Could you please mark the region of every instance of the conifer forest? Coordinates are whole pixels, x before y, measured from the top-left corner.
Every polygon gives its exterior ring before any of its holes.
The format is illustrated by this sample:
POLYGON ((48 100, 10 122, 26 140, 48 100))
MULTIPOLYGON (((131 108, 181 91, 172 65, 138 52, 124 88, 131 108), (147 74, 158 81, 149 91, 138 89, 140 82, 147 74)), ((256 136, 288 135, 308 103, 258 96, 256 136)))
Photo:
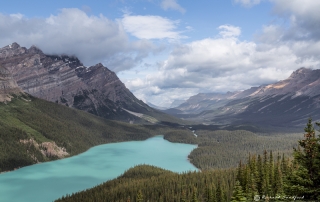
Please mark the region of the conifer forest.
MULTIPOLYGON (((197 172, 175 173, 152 166, 146 165, 140 165, 133 167, 117 178, 106 182, 91 189, 65 196, 57 200, 57 202, 68 201, 121 201, 125 202, 132 201, 157 201, 198 202, 257 201, 297 201, 320 200, 320 138, 316 135, 316 131, 311 119, 309 119, 305 128, 303 137, 298 141, 291 154, 283 152, 269 150, 265 150, 259 153, 250 153, 245 160, 239 160, 237 166, 233 168, 215 168, 213 165, 210 169, 208 163, 204 169, 197 172)), ((200 156, 194 156, 194 159, 204 159, 200 156)), ((170 134, 178 135, 177 131, 170 134)), ((320 125, 319 123, 315 123, 316 127, 320 125)))

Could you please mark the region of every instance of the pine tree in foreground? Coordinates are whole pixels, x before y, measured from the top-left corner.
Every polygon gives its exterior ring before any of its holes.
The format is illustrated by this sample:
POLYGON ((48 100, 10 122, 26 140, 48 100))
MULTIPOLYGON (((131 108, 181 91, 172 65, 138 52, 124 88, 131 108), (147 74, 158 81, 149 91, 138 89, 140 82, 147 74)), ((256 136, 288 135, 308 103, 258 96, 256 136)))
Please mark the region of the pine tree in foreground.
POLYGON ((287 175, 285 188, 287 193, 291 195, 303 196, 307 199, 320 199, 320 143, 320 139, 315 137, 315 130, 312 123, 312 119, 310 118, 305 129, 304 139, 299 141, 299 147, 294 149, 294 156, 292 172, 290 175, 287 175))
POLYGON ((242 188, 239 181, 236 181, 236 183, 234 187, 233 196, 231 198, 231 202, 247 201, 247 198, 246 198, 242 188))

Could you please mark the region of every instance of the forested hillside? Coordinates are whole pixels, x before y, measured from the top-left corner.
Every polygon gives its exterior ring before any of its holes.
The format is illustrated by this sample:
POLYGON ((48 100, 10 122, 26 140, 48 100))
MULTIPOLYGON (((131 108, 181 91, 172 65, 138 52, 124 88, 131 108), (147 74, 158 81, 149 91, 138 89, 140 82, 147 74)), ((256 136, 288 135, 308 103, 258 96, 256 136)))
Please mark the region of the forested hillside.
POLYGON ((70 196, 63 197, 55 202, 67 202, 90 201, 103 202, 107 201, 118 202, 126 202, 130 201, 134 202, 151 201, 159 202, 190 201, 194 202, 199 201, 230 201, 232 194, 232 187, 234 186, 235 170, 220 170, 200 172, 191 172, 180 174, 165 170, 153 166, 141 165, 130 169, 118 178, 104 183, 86 191, 77 193, 70 196))
POLYGON ((15 97, 11 102, 6 103, 0 103, 0 172, 14 169, 20 167, 59 158, 59 152, 65 154, 64 156, 70 156, 78 154, 85 151, 91 147, 99 144, 122 141, 135 140, 144 140, 154 135, 158 135, 161 130, 161 126, 146 126, 132 125, 114 121, 107 120, 82 111, 73 109, 54 103, 35 98, 31 96, 24 95, 19 97, 15 97))
POLYGON ((188 134, 182 129, 180 130, 173 130, 165 133, 164 138, 170 141, 175 142, 198 144, 197 148, 193 150, 189 156, 190 161, 198 168, 202 170, 217 168, 225 168, 236 167, 240 160, 245 161, 250 154, 262 154, 266 150, 270 151, 270 150, 279 152, 289 156, 292 154, 292 148, 297 145, 297 140, 303 136, 300 134, 272 134, 258 135, 249 131, 239 130, 232 131, 220 130, 213 131, 207 130, 199 130, 195 131, 190 129, 188 134))

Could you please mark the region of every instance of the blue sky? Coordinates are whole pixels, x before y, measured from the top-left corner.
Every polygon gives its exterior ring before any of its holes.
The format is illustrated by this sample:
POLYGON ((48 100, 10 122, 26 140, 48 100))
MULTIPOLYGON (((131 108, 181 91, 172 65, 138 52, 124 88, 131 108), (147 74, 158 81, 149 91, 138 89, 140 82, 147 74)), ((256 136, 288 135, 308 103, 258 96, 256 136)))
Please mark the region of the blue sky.
POLYGON ((222 92, 242 90, 250 87, 275 82, 286 78, 295 70, 301 67, 319 68, 320 60, 320 13, 320 1, 310 0, 209 0, 193 1, 171 0, 116 0, 102 1, 72 0, 66 1, 13 0, 2 2, 0 9, 0 47, 16 42, 25 47, 36 45, 48 54, 65 54, 76 55, 87 66, 93 65, 100 62, 115 72, 130 90, 140 99, 161 106, 169 106, 175 100, 184 100, 193 95, 204 92, 222 92))

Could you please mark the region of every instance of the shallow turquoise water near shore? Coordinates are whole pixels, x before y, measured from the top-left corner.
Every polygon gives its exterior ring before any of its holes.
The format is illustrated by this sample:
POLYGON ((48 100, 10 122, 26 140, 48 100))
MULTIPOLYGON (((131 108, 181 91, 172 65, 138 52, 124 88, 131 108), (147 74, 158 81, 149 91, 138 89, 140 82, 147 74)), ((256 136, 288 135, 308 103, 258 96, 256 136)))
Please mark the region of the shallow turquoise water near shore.
POLYGON ((69 158, 61 160, 39 164, 22 168, 12 172, 4 173, 0 175, 0 202, 41 202, 52 201, 68 193, 69 194, 92 187, 108 180, 113 179, 120 175, 129 168, 139 164, 149 164, 170 170, 176 172, 182 172, 196 169, 187 159, 188 154, 197 146, 195 145, 172 143, 164 140, 162 136, 158 136, 142 141, 135 141, 107 144, 94 147, 82 154, 69 158))

